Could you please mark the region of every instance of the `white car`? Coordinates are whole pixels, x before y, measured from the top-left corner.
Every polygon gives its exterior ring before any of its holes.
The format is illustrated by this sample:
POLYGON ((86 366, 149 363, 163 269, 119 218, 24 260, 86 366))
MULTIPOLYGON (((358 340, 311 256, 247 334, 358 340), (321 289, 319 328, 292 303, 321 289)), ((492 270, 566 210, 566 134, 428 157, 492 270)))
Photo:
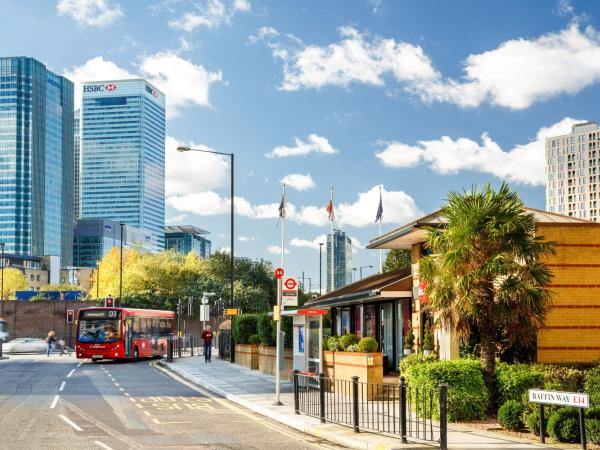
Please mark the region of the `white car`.
POLYGON ((45 353, 47 350, 47 344, 44 339, 34 338, 17 338, 3 344, 3 352, 8 353, 45 353))
POLYGON ((6 321, 0 318, 0 341, 6 342, 8 340, 9 336, 7 325, 6 321))

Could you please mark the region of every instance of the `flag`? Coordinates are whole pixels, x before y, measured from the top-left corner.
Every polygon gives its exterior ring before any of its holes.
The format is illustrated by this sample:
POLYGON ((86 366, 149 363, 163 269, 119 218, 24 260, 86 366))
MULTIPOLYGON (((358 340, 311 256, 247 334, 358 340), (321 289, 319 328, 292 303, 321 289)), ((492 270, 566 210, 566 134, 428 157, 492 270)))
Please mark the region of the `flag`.
POLYGON ((378 208, 376 214, 375 223, 379 222, 383 220, 383 210, 382 197, 381 188, 380 190, 380 198, 378 208))
POLYGON ((282 195, 281 201, 279 207, 279 217, 280 219, 284 219, 286 218, 285 201, 285 191, 282 195))
POLYGON ((328 214, 328 220, 333 222, 333 221, 335 218, 333 205, 333 201, 331 199, 327 205, 326 210, 328 214))

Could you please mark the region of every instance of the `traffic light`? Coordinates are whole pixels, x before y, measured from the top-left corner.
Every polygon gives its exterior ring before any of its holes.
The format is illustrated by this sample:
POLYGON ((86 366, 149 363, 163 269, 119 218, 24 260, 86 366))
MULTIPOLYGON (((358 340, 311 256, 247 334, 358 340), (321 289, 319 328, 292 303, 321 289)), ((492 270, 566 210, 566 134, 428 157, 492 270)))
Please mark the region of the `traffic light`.
POLYGON ((106 297, 105 300, 105 307, 113 307, 114 305, 114 299, 111 297, 106 297))
POLYGON ((66 322, 69 323, 73 323, 74 321, 74 310, 70 309, 66 311, 66 322))

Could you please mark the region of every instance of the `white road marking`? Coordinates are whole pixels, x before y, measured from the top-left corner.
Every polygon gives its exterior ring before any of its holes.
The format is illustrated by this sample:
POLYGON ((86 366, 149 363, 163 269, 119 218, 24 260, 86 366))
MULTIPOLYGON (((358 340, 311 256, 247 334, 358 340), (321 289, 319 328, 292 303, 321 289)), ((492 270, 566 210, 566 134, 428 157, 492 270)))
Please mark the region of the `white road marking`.
POLYGON ((80 362, 77 366, 78 367, 80 367, 83 363, 84 362, 80 362))
POLYGON ((120 384, 116 382, 114 383, 117 388, 118 386, 119 388, 120 384))
POLYGON ((74 429, 79 432, 83 431, 80 427, 65 416, 63 415, 59 415, 59 417, 74 429))
POLYGON ((70 378, 72 376, 76 369, 72 369, 67 376, 67 378, 70 378))
POLYGON ((102 448, 106 450, 113 450, 112 448, 103 443, 99 441, 95 441, 93 442, 102 448))
POLYGON ((59 392, 62 392, 63 391, 66 384, 66 381, 62 381, 62 382, 59 388, 59 392))
POLYGON ((130 396, 130 394, 125 392, 124 391, 124 395, 128 397, 130 396))
POLYGON ((58 395, 56 395, 53 400, 51 404, 50 409, 54 409, 56 406, 56 405, 58 402, 60 396, 58 395))
POLYGON ((184 424, 193 423, 191 422, 161 422, 157 419, 152 419, 153 422, 160 425, 169 424, 184 424))
POLYGON ((151 413, 147 411, 143 411, 145 415, 150 416, 151 416, 151 413))
POLYGON ((120 387, 118 388, 122 391, 124 391, 124 388, 120 387))

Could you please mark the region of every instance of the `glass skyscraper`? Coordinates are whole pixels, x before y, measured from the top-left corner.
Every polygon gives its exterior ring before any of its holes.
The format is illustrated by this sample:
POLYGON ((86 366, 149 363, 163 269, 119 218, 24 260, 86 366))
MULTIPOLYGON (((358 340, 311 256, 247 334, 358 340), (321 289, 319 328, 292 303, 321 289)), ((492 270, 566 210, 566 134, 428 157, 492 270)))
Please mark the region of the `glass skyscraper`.
POLYGON ((81 182, 81 110, 79 109, 74 112, 74 181, 73 188, 74 200, 73 198, 74 206, 73 205, 74 212, 74 218, 78 219, 80 215, 81 205, 81 194, 80 190, 81 182))
POLYGON ((191 225, 183 225, 179 226, 165 226, 165 247, 167 250, 172 249, 185 255, 191 252, 199 257, 206 258, 211 257, 211 241, 204 237, 210 232, 191 225))
POLYGON ((334 289, 340 288, 352 282, 352 246, 351 239, 342 231, 338 230, 334 230, 334 234, 327 234, 327 259, 326 263, 327 269, 327 291, 331 292, 331 252, 333 248, 333 262, 334 284, 334 289))
POLYGON ((83 83, 81 151, 81 218, 101 218, 123 223, 143 230, 151 236, 151 250, 160 250, 164 249, 165 194, 165 96, 146 80, 136 79, 83 83))
POLYGON ((62 265, 71 265, 73 222, 73 82, 50 71, 39 61, 26 57, 0 57, 0 189, 2 193, 0 201, 0 241, 6 243, 6 253, 29 256, 51 255, 60 256, 62 265))

